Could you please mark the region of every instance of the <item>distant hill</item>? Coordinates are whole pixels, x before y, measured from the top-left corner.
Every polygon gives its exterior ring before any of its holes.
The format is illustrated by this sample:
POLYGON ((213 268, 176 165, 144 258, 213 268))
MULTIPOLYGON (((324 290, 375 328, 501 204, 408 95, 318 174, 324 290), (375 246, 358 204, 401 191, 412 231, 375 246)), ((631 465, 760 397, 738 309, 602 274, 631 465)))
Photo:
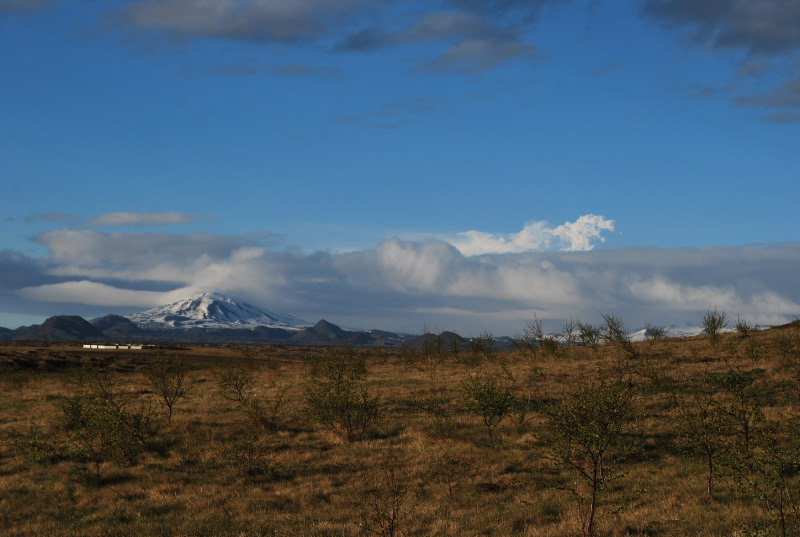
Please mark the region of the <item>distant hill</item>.
POLYGON ((91 324, 106 337, 124 339, 129 337, 142 335, 144 331, 131 321, 124 317, 116 315, 108 315, 101 318, 92 320, 91 324))
POLYGON ((323 345, 338 344, 361 345, 369 345, 375 342, 376 338, 366 332, 357 332, 347 331, 323 319, 312 327, 301 330, 292 335, 290 339, 291 343, 306 345, 323 345))
POLYGON ((53 316, 41 325, 35 325, 14 330, 0 328, 0 340, 22 340, 136 342, 169 344, 174 343, 221 344, 335 345, 394 347, 408 337, 385 331, 349 331, 325 320, 319 321, 316 325, 305 328, 282 328, 263 326, 252 328, 200 328, 147 330, 139 327, 127 318, 116 315, 108 315, 89 322, 78 316, 53 316))
POLYGON ((437 334, 433 334, 429 333, 408 339, 405 344, 410 348, 415 349, 424 349, 427 343, 429 348, 437 345, 441 345, 441 349, 448 351, 453 348, 453 341, 460 345, 465 344, 468 340, 453 332, 447 331, 437 334))
MULTIPOLYGON (((88 322, 81 317, 73 316, 52 317, 42 324, 11 330, 0 327, 0 339, 30 340, 120 342, 224 344, 331 345, 397 347, 411 338, 414 347, 422 348, 421 339, 384 330, 361 331, 344 329, 324 319, 313 325, 291 315, 275 313, 216 292, 207 292, 144 311, 125 316, 107 315, 88 322)), ((451 332, 444 332, 438 336, 446 347, 453 347, 449 342, 456 338, 461 342, 466 340, 451 332)))
POLYGON ((34 325, 30 327, 19 329, 14 331, 13 339, 63 341, 101 339, 105 338, 104 334, 83 318, 78 316, 71 316, 63 315, 48 318, 42 325, 34 325))

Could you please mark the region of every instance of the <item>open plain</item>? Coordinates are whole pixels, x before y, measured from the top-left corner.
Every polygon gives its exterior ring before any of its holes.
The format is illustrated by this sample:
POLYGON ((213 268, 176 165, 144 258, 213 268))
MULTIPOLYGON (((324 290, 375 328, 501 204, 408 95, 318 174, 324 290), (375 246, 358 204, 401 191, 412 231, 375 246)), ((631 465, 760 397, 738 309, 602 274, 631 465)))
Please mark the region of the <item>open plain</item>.
POLYGON ((796 422, 800 392, 800 325, 796 324, 757 332, 723 334, 716 345, 706 336, 615 345, 530 348, 498 352, 486 343, 459 348, 434 342, 419 350, 252 346, 187 346, 140 351, 98 351, 67 343, 3 342, 0 354, 0 533, 9 536, 285 536, 434 535, 446 536, 677 535, 797 535, 800 528, 800 481, 796 422), (157 383, 181 380, 170 415, 157 383))

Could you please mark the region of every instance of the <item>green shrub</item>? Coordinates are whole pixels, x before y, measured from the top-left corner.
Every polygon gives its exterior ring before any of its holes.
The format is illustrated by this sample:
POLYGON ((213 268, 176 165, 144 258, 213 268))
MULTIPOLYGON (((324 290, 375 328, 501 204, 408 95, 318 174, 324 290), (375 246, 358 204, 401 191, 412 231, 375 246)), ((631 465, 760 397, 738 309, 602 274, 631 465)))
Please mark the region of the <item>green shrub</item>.
POLYGON ((92 372, 87 385, 83 381, 74 388, 72 393, 60 400, 61 422, 78 457, 94 468, 95 479, 100 480, 102 465, 107 462, 113 462, 119 465, 136 465, 143 451, 146 440, 155 432, 155 421, 150 407, 140 403, 137 408, 131 409, 125 396, 118 387, 116 378, 110 375, 92 372))
POLYGON ((306 390, 306 398, 311 417, 347 441, 354 441, 361 438, 378 418, 379 410, 377 400, 369 395, 366 388, 366 364, 364 358, 351 347, 332 347, 323 354, 313 358, 310 364, 310 378, 306 390))
POLYGON ((715 307, 715 311, 708 310, 702 321, 702 325, 705 333, 709 335, 712 345, 716 347, 719 341, 722 329, 727 326, 726 313, 723 311, 719 313, 715 307))
POLYGON ((479 375, 473 375, 461 385, 465 400, 466 409, 481 418, 487 430, 490 442, 494 443, 493 431, 503 420, 515 410, 517 403, 512 384, 502 382, 497 376, 484 379, 479 375))
POLYGON ((755 326, 752 324, 745 318, 737 316, 737 318, 734 324, 736 331, 744 338, 749 337, 750 333, 755 330, 755 326))
POLYGON ((612 382, 606 379, 595 381, 582 381, 550 413, 550 423, 553 435, 551 441, 545 449, 545 455, 563 467, 573 470, 585 487, 585 494, 577 488, 573 491, 578 499, 583 533, 589 536, 596 536, 596 524, 602 493, 608 482, 621 476, 617 469, 620 462, 639 447, 634 430, 636 411, 633 386, 628 383, 612 382))
POLYGON ((255 372, 252 368, 245 366, 231 366, 218 371, 215 376, 218 391, 223 398, 236 402, 241 410, 254 427, 271 431, 278 430, 283 424, 285 420, 285 411, 284 402, 287 387, 275 382, 267 387, 267 393, 263 394, 257 393, 256 388, 255 372))

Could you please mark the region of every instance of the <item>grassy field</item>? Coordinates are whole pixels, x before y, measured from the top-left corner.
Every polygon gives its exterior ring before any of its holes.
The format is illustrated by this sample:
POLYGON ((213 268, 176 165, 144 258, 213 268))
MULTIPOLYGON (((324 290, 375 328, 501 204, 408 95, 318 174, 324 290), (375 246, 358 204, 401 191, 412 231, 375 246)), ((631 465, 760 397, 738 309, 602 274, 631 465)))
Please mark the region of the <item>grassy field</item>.
POLYGON ((434 535, 450 536, 665 535, 705 536, 798 535, 800 499, 797 414, 800 391, 800 327, 796 324, 749 334, 725 333, 715 346, 706 336, 637 343, 627 350, 611 343, 594 350, 579 346, 534 353, 459 350, 438 352, 261 347, 199 346, 157 351, 83 351, 79 345, 4 342, 0 352, 0 535, 103 536, 153 535, 208 536, 297 536, 434 535), (185 370, 185 394, 176 401, 170 422, 166 404, 153 392, 153 372, 164 363, 161 380, 185 370), (339 388, 352 397, 328 398, 337 366, 343 358, 366 366, 341 370, 339 388), (341 415, 356 420, 349 440, 341 415), (594 519, 588 528, 593 488, 595 493, 594 519), (322 394, 312 409, 308 393, 322 394), (709 493, 708 454, 714 469, 709 493))

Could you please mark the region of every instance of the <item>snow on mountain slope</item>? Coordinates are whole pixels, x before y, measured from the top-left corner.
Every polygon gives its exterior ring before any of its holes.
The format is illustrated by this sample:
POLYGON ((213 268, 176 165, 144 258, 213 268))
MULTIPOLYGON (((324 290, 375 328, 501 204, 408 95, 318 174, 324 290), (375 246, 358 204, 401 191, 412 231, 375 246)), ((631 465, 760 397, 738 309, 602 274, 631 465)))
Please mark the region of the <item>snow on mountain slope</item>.
MULTIPOLYGON (((699 335, 704 333, 704 329, 699 326, 695 326, 688 324, 682 324, 678 325, 672 325, 664 327, 664 337, 670 338, 691 337, 699 335)), ((628 334, 632 341, 644 341, 650 335, 645 327, 635 332, 628 334)), ((721 332, 725 333, 734 331, 734 329, 728 328, 723 328, 721 332)))
POLYGON ((311 326, 306 322, 290 315, 277 314, 217 293, 204 293, 199 295, 180 300, 170 304, 126 316, 130 320, 140 327, 146 329, 179 329, 204 328, 249 329, 262 326, 290 329, 311 326))

